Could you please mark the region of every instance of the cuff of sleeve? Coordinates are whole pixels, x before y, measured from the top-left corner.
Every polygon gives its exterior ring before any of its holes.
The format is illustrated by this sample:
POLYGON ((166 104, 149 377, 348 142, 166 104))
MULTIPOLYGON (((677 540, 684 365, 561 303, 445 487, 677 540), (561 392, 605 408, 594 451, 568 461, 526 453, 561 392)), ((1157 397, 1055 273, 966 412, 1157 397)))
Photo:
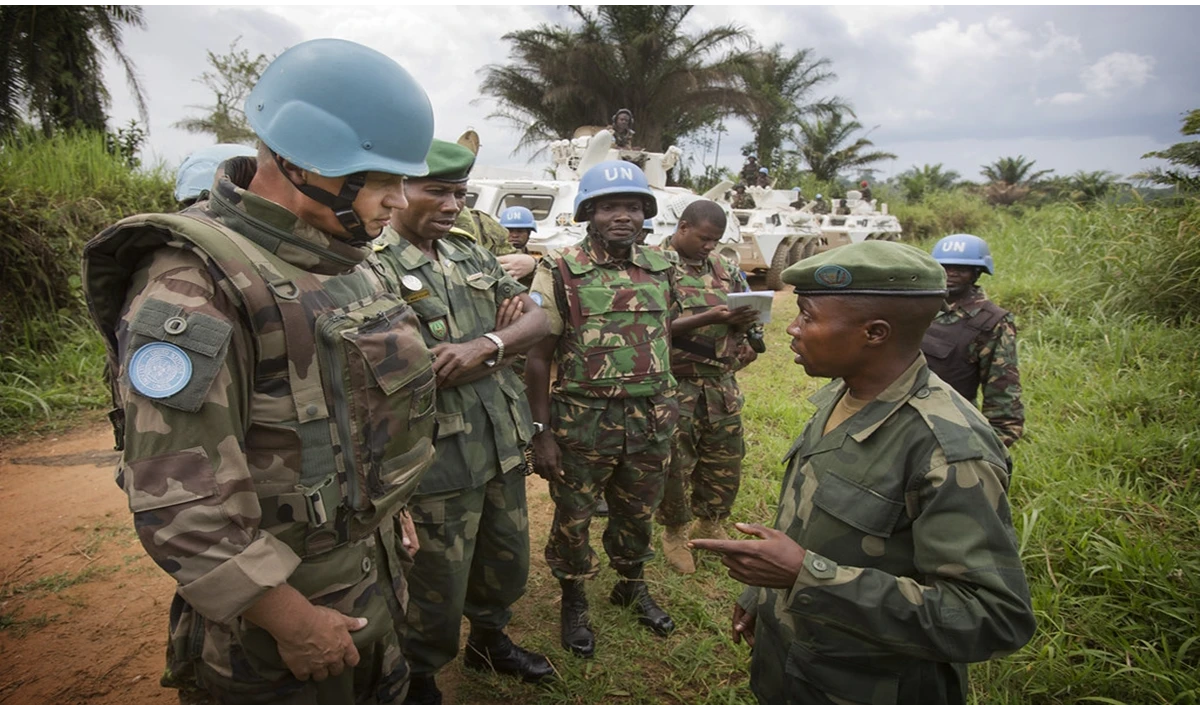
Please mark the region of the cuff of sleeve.
POLYGON ((284 583, 302 561, 292 549, 270 533, 262 532, 258 538, 237 555, 189 584, 178 588, 178 594, 207 619, 222 623, 230 623, 259 599, 268 590, 284 583))
POLYGON ((792 595, 790 599, 794 599, 798 592, 805 588, 820 586, 837 577, 839 567, 837 563, 810 550, 805 555, 802 568, 797 575, 797 579, 792 589, 792 595))

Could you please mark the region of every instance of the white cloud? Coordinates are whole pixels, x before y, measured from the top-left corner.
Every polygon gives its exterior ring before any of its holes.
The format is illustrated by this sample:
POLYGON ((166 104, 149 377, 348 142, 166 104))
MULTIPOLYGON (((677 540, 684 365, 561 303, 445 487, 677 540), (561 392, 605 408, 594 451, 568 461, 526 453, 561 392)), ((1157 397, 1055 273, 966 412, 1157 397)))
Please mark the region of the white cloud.
POLYGON ((966 66, 992 62, 998 59, 1015 55, 1031 40, 1031 35, 1017 26, 1007 17, 993 16, 981 23, 974 23, 964 26, 954 19, 942 21, 931 29, 915 33, 911 40, 914 55, 913 64, 922 78, 932 81, 947 72, 959 72, 966 66))
POLYGON ((1108 54, 1081 72, 1080 78, 1087 92, 1102 96, 1107 96, 1126 89, 1136 89, 1146 84, 1151 79, 1155 60, 1152 56, 1141 55, 1123 51, 1108 54))
POLYGON ((911 6, 901 5, 868 7, 848 5, 839 5, 828 8, 829 12, 843 22, 847 33, 854 39, 859 39, 867 35, 873 34, 879 30, 898 25, 907 20, 932 12, 932 6, 911 6))
POLYGON ((1082 93, 1072 92, 1063 92, 1057 94, 1045 101, 1039 100, 1039 103, 1045 102, 1054 105, 1069 105, 1077 103, 1085 99, 1086 95, 1082 93))

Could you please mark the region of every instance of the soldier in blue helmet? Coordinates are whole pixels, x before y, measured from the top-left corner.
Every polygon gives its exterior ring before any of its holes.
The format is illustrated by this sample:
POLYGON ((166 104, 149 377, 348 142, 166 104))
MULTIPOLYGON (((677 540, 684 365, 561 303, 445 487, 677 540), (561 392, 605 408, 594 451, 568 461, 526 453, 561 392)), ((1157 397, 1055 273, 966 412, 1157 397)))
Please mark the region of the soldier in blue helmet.
POLYGON ((106 342, 115 408, 111 416, 122 455, 117 473, 145 551, 178 583, 170 611, 170 637, 163 685, 179 689, 182 702, 343 704, 401 702, 410 677, 398 631, 407 597, 402 568, 415 535, 401 513, 433 458, 435 374, 413 310, 363 264, 394 209, 405 205, 404 177, 425 174, 434 116, 426 92, 396 61, 363 45, 323 38, 294 46, 270 63, 246 100, 245 113, 260 142, 256 158, 222 174, 207 198, 178 214, 146 214, 125 219, 94 238, 85 248, 83 278, 89 309, 106 342))
POLYGON ((643 171, 626 161, 605 161, 588 170, 580 180, 574 218, 589 225, 583 243, 546 255, 535 274, 532 297, 539 301, 551 320, 551 334, 530 351, 525 372, 533 420, 543 427, 534 435, 535 471, 549 481, 556 512, 545 550, 546 561, 562 587, 561 636, 563 647, 586 659, 594 654, 595 642, 589 619, 584 583, 598 574, 601 562, 589 545, 589 530, 600 492, 607 498, 609 516, 602 543, 621 579, 610 594, 610 602, 632 608, 641 624, 663 637, 675 629, 672 619, 648 594, 643 567, 651 558, 652 517, 662 499, 672 434, 679 417, 670 360, 670 322, 679 312, 673 265, 658 249, 636 245, 645 218, 655 216, 658 206, 643 171), (551 389, 550 370, 553 362, 558 373, 551 389))
POLYGON ((189 155, 181 165, 176 175, 175 198, 185 208, 199 200, 203 200, 212 189, 218 168, 224 161, 237 157, 255 157, 257 153, 255 149, 245 145, 235 144, 216 144, 196 150, 189 155))
POLYGON ((942 310, 934 320, 922 343, 922 348, 933 371, 973 404, 981 397, 982 412, 1006 446, 1010 446, 1022 436, 1024 428, 1024 413, 1018 364, 1014 315, 991 301, 976 283, 983 273, 994 274, 994 263, 987 243, 979 237, 968 234, 954 234, 937 241, 931 254, 946 270, 948 294, 942 310))
POLYGON ((527 244, 532 233, 537 231, 537 223, 531 211, 523 206, 513 206, 505 209, 501 214, 500 222, 509 231, 508 243, 518 252, 527 254, 527 244))

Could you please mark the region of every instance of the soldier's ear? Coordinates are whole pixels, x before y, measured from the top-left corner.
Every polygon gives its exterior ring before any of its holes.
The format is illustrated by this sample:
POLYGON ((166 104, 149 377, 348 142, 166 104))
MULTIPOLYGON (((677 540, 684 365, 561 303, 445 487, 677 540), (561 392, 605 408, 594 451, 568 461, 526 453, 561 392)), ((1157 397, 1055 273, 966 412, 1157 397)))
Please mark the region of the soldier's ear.
POLYGON ((889 321, 882 319, 874 319, 863 324, 863 329, 865 343, 869 347, 879 347, 885 344, 892 337, 892 325, 889 321))

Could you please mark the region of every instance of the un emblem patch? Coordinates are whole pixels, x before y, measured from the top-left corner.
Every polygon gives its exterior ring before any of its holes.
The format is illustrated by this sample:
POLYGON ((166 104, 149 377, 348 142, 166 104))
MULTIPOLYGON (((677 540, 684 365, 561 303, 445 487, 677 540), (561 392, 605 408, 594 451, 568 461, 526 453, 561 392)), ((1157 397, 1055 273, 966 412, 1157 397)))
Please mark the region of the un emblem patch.
POLYGON ((834 289, 841 289, 850 285, 852 281, 852 275, 848 270, 839 265, 826 265, 817 269, 814 273, 814 278, 817 283, 824 287, 834 289))
POLYGON ((141 347, 133 355, 128 366, 128 374, 131 384, 136 391, 149 398, 158 399, 169 397, 181 391, 192 378, 192 363, 187 354, 176 345, 163 342, 152 342, 141 347))

